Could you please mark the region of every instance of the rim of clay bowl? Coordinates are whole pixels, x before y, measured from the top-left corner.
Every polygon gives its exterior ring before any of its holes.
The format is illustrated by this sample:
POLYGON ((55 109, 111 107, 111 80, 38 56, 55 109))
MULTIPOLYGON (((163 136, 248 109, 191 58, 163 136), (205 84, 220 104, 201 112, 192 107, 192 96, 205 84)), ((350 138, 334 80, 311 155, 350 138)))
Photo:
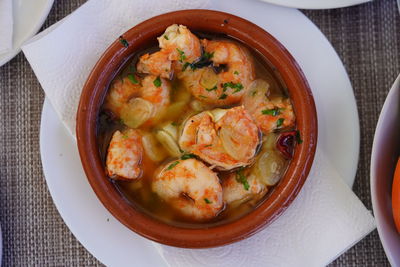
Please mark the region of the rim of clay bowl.
POLYGON ((85 172, 92 187, 97 196, 106 208, 122 223, 135 232, 147 238, 157 242, 173 246, 189 248, 200 248, 220 246, 241 240, 254 234, 275 220, 289 205, 297 195, 306 180, 313 161, 317 142, 317 116, 314 102, 310 88, 300 68, 294 59, 281 43, 263 29, 252 23, 234 15, 217 11, 207 10, 183 10, 157 16, 136 25, 121 36, 130 44, 125 48, 118 39, 106 50, 93 69, 83 88, 77 115, 77 127, 76 131, 80 156, 85 172), (224 34, 239 40, 247 45, 264 57, 274 66, 288 89, 296 116, 297 128, 300 132, 303 140, 302 144, 296 146, 293 158, 285 174, 266 199, 251 212, 236 220, 228 223, 206 228, 190 229, 170 225, 153 218, 133 207, 124 198, 106 175, 100 157, 96 137, 96 124, 99 111, 108 87, 111 81, 133 53, 154 42, 165 30, 170 24, 181 24, 196 32, 224 34))

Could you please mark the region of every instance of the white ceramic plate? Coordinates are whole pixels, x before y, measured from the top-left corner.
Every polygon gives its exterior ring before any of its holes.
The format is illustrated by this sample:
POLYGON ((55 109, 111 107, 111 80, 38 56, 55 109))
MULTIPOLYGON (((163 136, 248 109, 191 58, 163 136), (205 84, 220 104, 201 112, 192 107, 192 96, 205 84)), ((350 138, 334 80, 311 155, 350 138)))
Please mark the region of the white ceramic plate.
POLYGON ((21 51, 22 44, 38 32, 40 28, 43 24, 47 17, 50 11, 53 4, 54 0, 13 0, 13 16, 14 20, 13 33, 13 50, 7 53, 0 54, 0 66, 4 65, 21 51))
POLYGON ((400 266, 400 234, 397 233, 393 219, 391 199, 393 176, 397 160, 400 153, 400 141, 399 137, 400 131, 400 74, 392 87, 386 99, 380 115, 375 133, 371 157, 371 179, 370 183, 373 209, 380 238, 387 256, 392 266, 400 266))
POLYGON ((359 4, 371 1, 373 0, 260 0, 270 3, 283 6, 304 9, 328 9, 345 7, 359 4))
MULTIPOLYGON (((319 118, 319 143, 330 161, 350 186, 353 182, 358 161, 359 139, 359 123, 355 100, 350 82, 341 61, 330 44, 321 32, 300 12, 294 9, 284 8, 256 1, 240 0, 220 0, 214 2, 212 8, 241 16, 263 27, 284 44, 296 59, 303 70, 313 91, 319 118)), ((102 205, 93 192, 86 178, 81 165, 76 144, 58 118, 50 103, 46 100, 43 107, 40 138, 42 163, 48 187, 55 204, 66 224, 72 232, 88 251, 106 265, 115 266, 135 265, 140 266, 165 266, 166 264, 158 253, 151 242, 133 233, 115 219, 102 205)))

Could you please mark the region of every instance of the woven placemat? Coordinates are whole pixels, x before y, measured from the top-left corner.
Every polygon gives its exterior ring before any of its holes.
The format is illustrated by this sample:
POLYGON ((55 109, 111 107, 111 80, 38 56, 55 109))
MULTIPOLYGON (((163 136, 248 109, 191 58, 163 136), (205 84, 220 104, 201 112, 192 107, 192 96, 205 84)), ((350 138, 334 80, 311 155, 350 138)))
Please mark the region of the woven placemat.
MULTIPOLYGON (((40 118, 44 94, 24 55, 20 54, 14 59, 0 69, 0 221, 3 233, 3 266, 96 266, 101 264, 82 247, 63 222, 54 205, 47 189, 40 162, 39 143, 40 118)), ((389 89, 400 71, 400 19, 394 0, 378 0, 356 7, 321 11, 303 11, 322 31, 329 39, 343 61, 352 82, 359 110, 361 131, 361 146, 359 168, 354 186, 354 191, 366 206, 371 209, 369 182, 370 155, 374 132, 379 113, 389 89)), ((376 230, 334 262, 331 266, 389 266, 376 230)), ((86 0, 57 0, 45 24, 45 28, 60 20, 81 5, 86 0)))

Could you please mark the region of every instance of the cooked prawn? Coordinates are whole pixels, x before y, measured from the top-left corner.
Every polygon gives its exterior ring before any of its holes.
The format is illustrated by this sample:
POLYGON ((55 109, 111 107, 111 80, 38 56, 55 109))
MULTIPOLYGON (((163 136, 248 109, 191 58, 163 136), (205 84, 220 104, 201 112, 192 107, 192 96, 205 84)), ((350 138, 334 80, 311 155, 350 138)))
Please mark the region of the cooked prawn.
POLYGON ((114 113, 118 117, 128 126, 132 128, 136 128, 146 123, 146 124, 150 125, 157 121, 160 116, 162 116, 170 101, 169 95, 171 86, 168 80, 152 75, 148 75, 142 80, 134 76, 116 80, 111 87, 105 102, 105 107, 114 113))
POLYGON ((141 137, 137 130, 130 129, 124 132, 115 131, 113 135, 108 149, 106 161, 106 165, 107 173, 110 178, 122 180, 132 180, 140 178, 142 172, 140 167, 142 156, 143 150, 141 142, 141 137))
POLYGON ((240 170, 232 173, 222 181, 223 195, 223 199, 226 204, 231 204, 234 202, 239 202, 243 202, 255 197, 262 197, 267 191, 266 185, 259 180, 256 175, 252 174, 247 170, 240 170))
POLYGON ((188 119, 183 128, 182 134, 179 140, 179 144, 182 149, 198 155, 202 159, 210 164, 214 167, 219 167, 220 169, 229 170, 237 167, 249 165, 254 157, 258 145, 260 141, 259 132, 257 127, 248 113, 242 106, 229 109, 218 109, 210 112, 206 111, 196 115, 188 119))
POLYGON ((255 77, 254 65, 251 57, 246 49, 239 45, 229 41, 211 40, 204 39, 201 41, 208 59, 212 61, 213 67, 206 67, 194 70, 188 69, 182 72, 179 76, 190 90, 195 97, 205 102, 223 105, 234 104, 240 101, 250 83, 255 77), (215 68, 223 69, 217 75, 215 68))
POLYGON ((250 86, 243 99, 243 105, 249 112, 255 121, 258 127, 266 134, 270 133, 277 129, 290 127, 294 125, 295 119, 295 115, 289 98, 269 96, 269 85, 266 81, 258 79, 254 81, 250 86))
POLYGON ((165 32, 158 38, 159 46, 161 50, 152 54, 146 54, 141 56, 137 65, 137 70, 142 73, 146 73, 156 75, 165 78, 172 78, 173 74, 172 62, 179 62, 180 70, 183 63, 191 63, 199 59, 201 55, 201 47, 199 39, 185 26, 174 24, 167 28, 165 32))
POLYGON ((168 163, 153 180, 152 185, 152 190, 156 193, 184 216, 197 221, 201 221, 210 219, 214 217, 220 212, 223 207, 222 194, 222 188, 217 175, 200 161, 195 159, 188 159, 186 160, 179 160, 168 163))

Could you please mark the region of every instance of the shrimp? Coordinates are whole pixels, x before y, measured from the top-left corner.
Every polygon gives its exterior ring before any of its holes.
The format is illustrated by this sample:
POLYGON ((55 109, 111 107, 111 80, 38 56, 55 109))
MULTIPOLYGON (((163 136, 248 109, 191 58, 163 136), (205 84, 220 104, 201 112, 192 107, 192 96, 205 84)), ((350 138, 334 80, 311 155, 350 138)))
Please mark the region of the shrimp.
POLYGON ((171 162, 165 166, 156 177, 152 180, 152 190, 159 195, 159 197, 168 202, 174 208, 184 216, 197 221, 201 221, 208 220, 218 215, 223 207, 222 192, 222 188, 217 175, 200 161, 196 159, 189 159, 185 160, 179 160, 171 162))
POLYGON ((250 86, 243 99, 243 104, 246 109, 251 115, 260 129, 266 134, 270 133, 277 129, 292 127, 295 122, 295 116, 292 105, 289 98, 275 97, 269 95, 269 84, 265 81, 260 79, 254 81, 250 86))
POLYGON ((257 127, 248 113, 242 106, 229 109, 218 109, 211 111, 206 111, 189 118, 184 125, 182 133, 179 139, 179 144, 182 149, 190 152, 196 155, 213 166, 223 170, 228 170, 250 164, 256 152, 260 139, 259 132, 257 127))
POLYGON ((201 48, 200 41, 186 26, 174 24, 167 28, 165 32, 158 38, 159 46, 161 50, 152 54, 146 54, 140 57, 137 66, 137 70, 141 73, 153 74, 162 77, 172 79, 174 68, 178 68, 178 67, 173 67, 173 62, 179 62, 179 68, 180 70, 184 62, 191 63, 199 59, 201 55, 201 48))
POLYGON ((250 173, 246 170, 240 170, 231 174, 222 181, 223 195, 223 199, 226 204, 232 204, 235 202, 238 204, 242 203, 255 197, 261 197, 269 190, 264 183, 260 182, 256 175, 250 173))
POLYGON ((254 65, 251 57, 246 48, 232 42, 216 40, 209 40, 203 39, 201 42, 205 51, 204 56, 212 61, 213 67, 205 67, 198 69, 187 69, 181 73, 178 77, 183 80, 186 86, 196 98, 208 103, 223 105, 228 105, 238 103, 241 99, 250 83, 255 77, 254 65), (221 69, 218 74, 216 69, 221 69))
POLYGON ((124 132, 115 131, 110 142, 107 154, 106 161, 106 168, 108 176, 111 178, 119 180, 134 180, 140 178, 142 171, 140 167, 142 156, 143 150, 141 142, 141 137, 137 130, 130 129, 124 132))
POLYGON ((144 124, 151 125, 158 121, 163 115, 170 102, 170 91, 171 85, 169 81, 165 79, 151 75, 147 75, 143 80, 133 76, 129 78, 117 79, 112 85, 105 102, 105 107, 111 111, 125 123, 128 126, 132 128, 137 128, 144 124))

